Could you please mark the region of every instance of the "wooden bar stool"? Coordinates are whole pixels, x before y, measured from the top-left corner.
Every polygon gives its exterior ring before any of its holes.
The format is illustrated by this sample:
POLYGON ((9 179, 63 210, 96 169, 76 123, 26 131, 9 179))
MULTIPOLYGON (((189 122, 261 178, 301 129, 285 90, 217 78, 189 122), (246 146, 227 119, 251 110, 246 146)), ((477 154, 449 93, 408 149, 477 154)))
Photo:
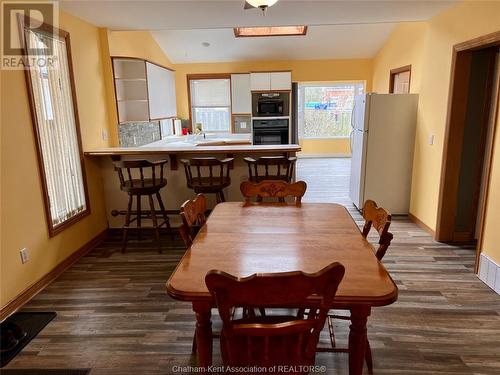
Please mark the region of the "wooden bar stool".
POLYGON ((265 156, 259 158, 256 160, 250 157, 245 157, 244 160, 248 165, 249 177, 249 181, 256 183, 265 180, 282 180, 290 183, 292 180, 294 167, 297 159, 296 157, 274 156, 265 156))
POLYGON ((162 160, 153 162, 145 160, 129 160, 114 162, 115 169, 118 173, 120 181, 120 189, 129 195, 127 211, 124 225, 123 226, 123 238, 122 253, 125 252, 128 240, 128 229, 131 229, 130 224, 135 221, 137 222, 138 239, 141 240, 141 229, 146 228, 154 229, 159 251, 161 254, 160 239, 160 234, 159 230, 161 226, 165 225, 174 240, 173 232, 160 195, 160 190, 167 185, 167 181, 164 175, 164 166, 168 161, 162 160), (141 209, 141 196, 148 196, 150 212, 144 215, 141 209), (156 196, 164 222, 158 223, 154 204, 153 195, 156 196), (153 221, 153 226, 142 226, 142 218, 149 218, 153 221), (132 212, 133 199, 134 195, 136 198, 136 211, 132 212), (143 172, 151 170, 151 176, 146 178, 143 172), (139 175, 137 179, 132 176, 137 175, 137 171, 139 175), (130 217, 135 214, 135 219, 130 217), (126 170, 126 176, 123 174, 126 170))
POLYGON ((216 194, 217 203, 224 202, 225 200, 223 189, 227 187, 232 183, 229 174, 230 164, 235 158, 227 158, 220 160, 214 157, 201 157, 203 158, 181 159, 180 161, 184 166, 188 188, 193 189, 198 194, 216 194))

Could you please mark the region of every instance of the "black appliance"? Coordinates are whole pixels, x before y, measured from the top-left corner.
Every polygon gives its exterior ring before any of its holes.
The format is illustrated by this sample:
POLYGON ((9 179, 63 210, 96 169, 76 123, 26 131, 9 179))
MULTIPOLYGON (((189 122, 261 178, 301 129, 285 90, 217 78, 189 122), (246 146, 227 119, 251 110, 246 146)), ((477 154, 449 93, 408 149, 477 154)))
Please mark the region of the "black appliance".
POLYGON ((285 117, 289 116, 289 92, 267 92, 265 93, 252 93, 252 113, 253 117, 285 117))
POLYGON ((270 119, 268 120, 253 120, 253 145, 264 145, 289 144, 289 119, 270 119))

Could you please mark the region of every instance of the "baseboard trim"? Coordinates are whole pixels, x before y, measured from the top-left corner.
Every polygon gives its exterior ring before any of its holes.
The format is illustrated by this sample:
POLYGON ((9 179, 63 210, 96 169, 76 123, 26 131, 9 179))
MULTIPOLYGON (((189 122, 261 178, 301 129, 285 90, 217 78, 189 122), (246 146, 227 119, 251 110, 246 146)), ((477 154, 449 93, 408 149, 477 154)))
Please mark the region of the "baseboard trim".
POLYGON ((479 263, 479 271, 477 275, 479 279, 498 294, 500 295, 500 266, 492 259, 485 254, 481 252, 479 263))
POLYGON ((408 216, 410 220, 422 229, 426 231, 428 233, 434 238, 435 236, 435 231, 428 226, 418 218, 412 214, 408 212, 408 216))
POLYGON ((296 154, 297 158, 350 158, 352 154, 334 153, 306 153, 300 152, 296 154))
POLYGON ((100 233, 85 244, 60 263, 44 276, 36 282, 27 288, 3 307, 0 309, 0 323, 18 310, 56 279, 64 272, 81 258, 101 243, 103 242, 107 235, 108 229, 106 229, 100 233))

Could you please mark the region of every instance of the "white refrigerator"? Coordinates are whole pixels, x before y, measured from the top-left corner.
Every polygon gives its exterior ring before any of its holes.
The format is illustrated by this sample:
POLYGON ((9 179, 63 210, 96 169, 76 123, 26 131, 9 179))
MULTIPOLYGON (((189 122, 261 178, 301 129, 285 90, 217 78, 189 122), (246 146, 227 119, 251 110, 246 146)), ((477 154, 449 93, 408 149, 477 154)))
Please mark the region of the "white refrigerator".
POLYGON ((370 93, 355 97, 352 119, 351 144, 351 153, 350 198, 356 207, 361 210, 365 200, 372 199, 393 214, 408 214, 410 197, 418 98, 418 94, 380 94, 370 93))

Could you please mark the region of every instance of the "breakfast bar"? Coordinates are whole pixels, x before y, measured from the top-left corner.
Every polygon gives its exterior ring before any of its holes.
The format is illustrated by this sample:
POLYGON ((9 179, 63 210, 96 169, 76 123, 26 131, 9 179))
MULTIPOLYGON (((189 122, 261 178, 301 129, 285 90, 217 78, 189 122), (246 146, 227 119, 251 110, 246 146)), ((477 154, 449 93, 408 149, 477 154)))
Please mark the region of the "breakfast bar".
MULTIPOLYGON (((252 145, 244 141, 238 142, 234 140, 215 139, 194 143, 181 141, 162 144, 158 142, 140 147, 116 147, 96 149, 84 153, 86 157, 98 158, 101 166, 108 220, 110 228, 121 228, 124 222, 123 212, 127 207, 127 194, 120 191, 118 174, 114 169, 113 161, 124 160, 147 160, 152 161, 165 160, 169 161, 164 170, 168 185, 160 192, 167 212, 172 213, 177 213, 181 205, 185 200, 193 198, 194 194, 186 185, 186 177, 180 160, 201 157, 215 157, 219 159, 230 157, 234 159, 230 167, 231 185, 225 189, 224 195, 228 201, 242 201, 239 185, 243 181, 248 180, 248 168, 243 159, 248 156, 255 158, 262 156, 293 156, 300 151, 300 146, 295 144, 275 145, 252 145)), ((210 209, 215 205, 215 197, 208 196, 210 209)), ((175 227, 178 223, 178 215, 172 215, 171 220, 175 227)))

